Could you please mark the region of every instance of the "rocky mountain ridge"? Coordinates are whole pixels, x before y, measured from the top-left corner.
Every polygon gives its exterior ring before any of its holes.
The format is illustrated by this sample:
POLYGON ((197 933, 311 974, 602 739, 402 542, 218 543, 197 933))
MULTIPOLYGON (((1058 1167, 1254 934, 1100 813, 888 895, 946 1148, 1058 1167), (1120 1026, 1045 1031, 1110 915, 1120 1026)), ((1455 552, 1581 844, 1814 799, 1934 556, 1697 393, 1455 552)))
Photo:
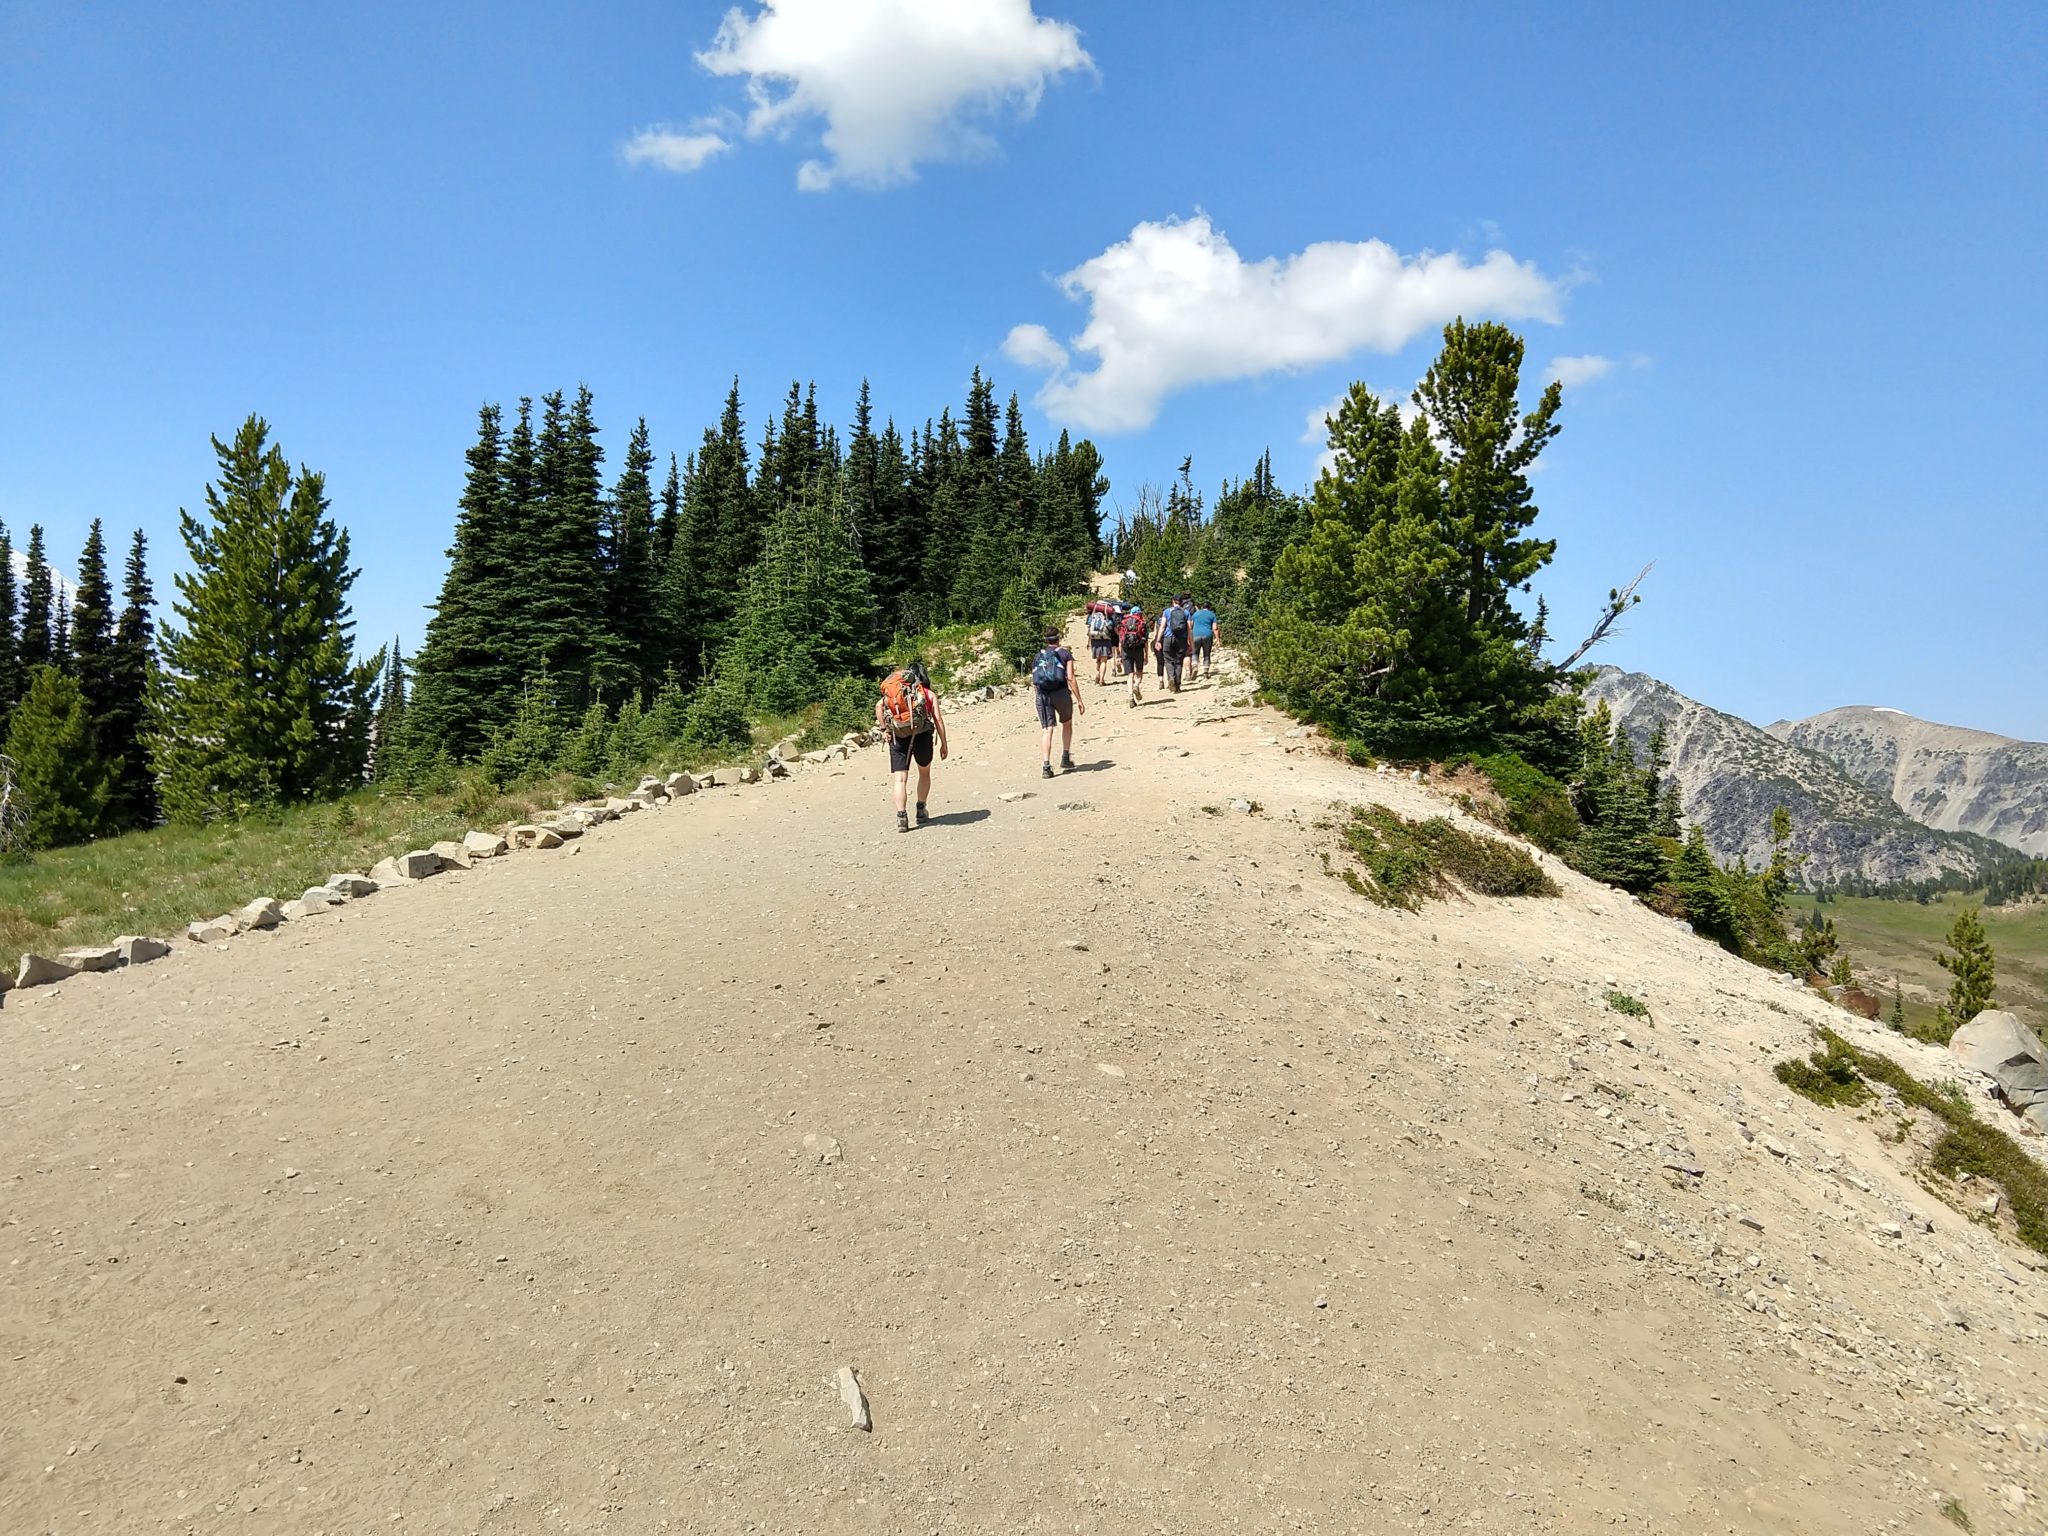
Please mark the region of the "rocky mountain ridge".
POLYGON ((1745 858, 1753 867, 1769 860, 1769 825, 1774 807, 1783 803, 1793 816, 1793 850, 1806 858, 1801 877, 1811 884, 1833 884, 1849 878, 1891 885, 1980 870, 2006 856, 2001 846, 1969 831, 1941 830, 1921 824, 1891 799, 1826 754, 1706 706, 1650 676, 1607 667, 1597 669, 1585 695, 1589 703, 1605 702, 1641 753, 1657 725, 1664 728, 1686 819, 1701 826, 1718 858, 1745 858))
POLYGON ((1827 757, 1859 783, 1889 799, 1914 820, 1936 830, 1973 833, 2035 857, 2048 856, 2048 744, 2022 741, 1982 731, 1937 724, 1891 709, 1855 705, 1827 711, 1804 720, 1775 722, 1764 730, 1776 739, 1827 757))

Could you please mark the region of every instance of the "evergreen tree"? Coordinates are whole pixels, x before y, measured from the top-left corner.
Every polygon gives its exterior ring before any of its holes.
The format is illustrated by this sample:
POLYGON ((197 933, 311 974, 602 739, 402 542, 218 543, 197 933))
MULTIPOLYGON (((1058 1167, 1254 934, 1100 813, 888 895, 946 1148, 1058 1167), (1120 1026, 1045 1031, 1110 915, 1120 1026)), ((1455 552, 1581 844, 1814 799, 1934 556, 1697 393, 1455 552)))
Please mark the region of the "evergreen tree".
MULTIPOLYGON (((702 646, 722 631, 734 613, 741 581, 759 553, 767 515, 757 505, 749 479, 749 462, 738 382, 735 378, 716 429, 708 430, 697 457, 696 471, 686 484, 684 524, 696 530, 703 585, 702 624, 695 637, 702 646)), ((772 450, 772 427, 765 453, 772 450)))
POLYGON ((587 777, 604 771, 610 758, 611 724, 609 715, 601 700, 593 699, 586 708, 576 729, 569 733, 563 745, 561 757, 563 767, 570 773, 587 777))
POLYGON ((679 682, 699 678, 705 669, 704 653, 715 603, 722 600, 712 589, 712 568, 717 560, 715 507, 701 485, 699 465, 695 456, 680 479, 672 456, 669 483, 680 506, 675 529, 656 584, 664 653, 670 676, 679 682))
POLYGON ((27 692, 11 715, 5 749, 15 768, 14 794, 23 814, 21 845, 33 851, 88 840, 104 825, 118 765, 107 762, 98 749, 87 705, 77 683, 53 665, 43 664, 32 671, 27 692))
POLYGON ((1789 809, 1781 804, 1773 808, 1771 820, 1771 855, 1764 877, 1764 888, 1774 910, 1782 912, 1791 888, 1793 873, 1803 861, 1803 856, 1795 856, 1789 853, 1792 825, 1789 809))
POLYGON ((1896 979, 1892 991, 1891 1001, 1886 1021, 1892 1029, 1904 1031, 1905 1023, 1902 989, 1896 979))
POLYGON ((97 723, 103 754, 120 766, 107 816, 112 829, 129 830, 155 826, 161 814, 146 736, 149 722, 149 699, 156 668, 155 656, 154 591, 146 570, 146 539, 140 529, 134 533, 124 569, 122 607, 114 631, 111 706, 97 723))
POLYGON ((39 525, 31 525, 26 555, 26 569, 20 623, 19 662, 24 675, 32 668, 52 662, 57 656, 52 629, 53 612, 56 606, 53 574, 46 561, 43 530, 39 525))
POLYGON ((681 520, 681 481, 676 455, 671 453, 668 475, 660 499, 660 508, 655 522, 651 561, 657 573, 666 568, 676 540, 681 520))
POLYGON ((538 454, 542 495, 534 541, 531 590, 526 602, 539 648, 537 660, 567 692, 573 708, 592 697, 593 669, 604 633, 605 585, 600 554, 603 515, 601 470, 602 456, 589 388, 580 386, 575 401, 565 410, 560 392, 547 397, 538 454))
POLYGON ((1404 429, 1398 409, 1356 384, 1328 424, 1335 465, 1317 481, 1304 534, 1279 557, 1254 652, 1264 683, 1293 706, 1394 755, 1430 755, 1493 742, 1547 710, 1552 677, 1529 647, 1531 627, 1513 605, 1554 553, 1554 544, 1526 536, 1536 517, 1527 475, 1555 432, 1560 393, 1552 384, 1532 413, 1515 414, 1523 344, 1502 326, 1447 326, 1443 348, 1415 394, 1421 413, 1404 429))
POLYGON ((963 535, 960 556, 950 588, 950 610, 953 618, 978 618, 992 613, 997 605, 1013 559, 1015 535, 1002 501, 998 459, 996 415, 993 386, 976 368, 971 380, 955 480, 963 535))
POLYGON ((671 668, 665 677, 647 713, 647 734, 651 743, 662 747, 682 743, 686 726, 689 697, 675 669, 671 668))
POLYGON ((60 590, 57 596, 52 628, 52 664, 69 672, 73 661, 71 642, 71 605, 60 590))
POLYGON ((654 553, 656 534, 651 473, 654 462, 645 418, 641 418, 630 438, 622 470, 612 495, 607 516, 604 631, 598 642, 597 685, 602 697, 639 700, 659 675, 658 656, 661 627, 654 553))
POLYGON ((554 770, 563 750, 560 703, 550 676, 543 670, 530 675, 522 685, 509 716, 494 733, 480 760, 485 773, 502 788, 554 770))
POLYGON ((1955 1031, 1986 1009, 1995 1006, 1995 956, 1977 907, 1962 909, 1945 937, 1946 950, 1936 953, 1936 962, 1953 977, 1947 999, 1938 1008, 1938 1018, 1943 1031, 1955 1031))
POLYGON ((1850 957, 1845 953, 1838 953, 1834 959, 1829 975, 1831 985, 1845 987, 1854 986, 1854 975, 1850 957))
POLYGON ((1684 915, 1696 932, 1732 949, 1735 945, 1732 906, 1723 887, 1723 877, 1710 852, 1702 829, 1696 824, 1690 829, 1672 865, 1671 882, 1681 897, 1684 915))
POLYGON ((255 805, 337 793, 360 779, 367 758, 368 715, 383 657, 353 661, 348 535, 329 518, 322 475, 302 468, 296 478, 261 418, 250 416, 229 445, 214 440, 221 481, 208 487, 205 521, 181 510, 181 530, 193 571, 178 577, 180 627, 163 630, 163 668, 154 691, 155 732, 151 740, 166 810, 177 821, 197 822, 255 805))
POLYGON ((467 470, 458 510, 448 569, 413 667, 414 686, 407 704, 409 740, 426 756, 445 751, 453 761, 472 757, 515 706, 523 668, 541 649, 526 623, 529 588, 522 576, 525 564, 519 512, 532 498, 530 403, 522 399, 516 436, 520 439, 519 464, 507 452, 498 405, 480 407, 478 438, 466 452, 467 470))
POLYGON ((70 640, 71 670, 79 685, 95 741, 106 749, 120 705, 111 589, 107 571, 101 520, 93 519, 80 558, 70 640))
POLYGON ((652 736, 647 719, 637 696, 629 695, 621 705, 612 726, 608 744, 609 764, 612 772, 623 782, 639 774, 654 748, 652 736))
MULTIPOLYGON (((871 476, 865 519, 857 529, 859 552, 871 578, 873 594, 884 626, 910 634, 923 627, 915 600, 924 561, 927 520, 925 508, 912 493, 910 456, 892 419, 874 444, 871 464, 863 472, 871 476)), ((850 451, 849 471, 858 463, 850 451)))
POLYGON ((13 571, 13 552, 11 539, 4 526, 0 526, 0 726, 22 695, 24 679, 20 653, 20 632, 19 595, 13 571))
POLYGON ((853 550, 832 482, 822 479, 805 496, 785 506, 771 523, 760 559, 748 574, 739 617, 718 668, 755 708, 776 714, 821 699, 832 681, 865 666, 874 612, 865 571, 853 550))
POLYGON ((373 749, 373 778, 380 782, 389 782, 402 777, 409 757, 408 718, 409 702, 406 663, 398 640, 396 636, 388 649, 375 718, 373 749))

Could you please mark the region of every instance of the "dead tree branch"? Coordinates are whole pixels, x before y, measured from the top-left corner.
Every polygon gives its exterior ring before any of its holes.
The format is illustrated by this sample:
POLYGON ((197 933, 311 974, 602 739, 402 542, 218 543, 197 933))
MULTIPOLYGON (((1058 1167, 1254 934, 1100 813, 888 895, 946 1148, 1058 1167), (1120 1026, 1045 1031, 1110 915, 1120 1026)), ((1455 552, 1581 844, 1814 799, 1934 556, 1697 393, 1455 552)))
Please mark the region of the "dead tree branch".
POLYGON ((1559 666, 1559 672, 1569 672, 1583 656, 1609 636, 1620 617, 1642 600, 1636 590, 1654 566, 1653 562, 1646 566, 1624 586, 1610 590, 1609 599, 1599 620, 1590 634, 1559 666))

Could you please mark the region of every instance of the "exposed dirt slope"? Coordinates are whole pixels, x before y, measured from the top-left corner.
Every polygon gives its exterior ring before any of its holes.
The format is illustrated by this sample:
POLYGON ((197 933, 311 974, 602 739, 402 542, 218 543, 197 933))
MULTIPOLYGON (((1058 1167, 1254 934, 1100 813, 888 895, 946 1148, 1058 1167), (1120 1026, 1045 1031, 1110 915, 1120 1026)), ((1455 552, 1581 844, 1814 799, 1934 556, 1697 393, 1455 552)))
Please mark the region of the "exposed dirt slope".
POLYGON ((1411 814, 1441 809, 1425 788, 1346 767, 1263 711, 1220 718, 1214 690, 1135 710, 1091 690, 1077 774, 1043 784, 1026 699, 959 711, 928 829, 894 834, 881 755, 632 817, 562 854, 528 854, 153 966, 6 998, 1 1086, 1 1531, 246 1532, 1574 1531, 1949 1532, 1938 1502, 1957 1497, 1978 1531, 2040 1531, 2043 1282, 2011 1243, 1917 1189, 1884 1129, 1793 1100, 1768 1073, 1829 1012, 1560 867, 1563 900, 1450 903, 1418 916, 1372 908, 1319 868, 1331 803, 1373 797, 1411 814), (873 1434, 849 1429, 832 1377, 851 1364, 872 1399, 873 1434), (1607 1010, 1607 976, 1655 1010, 1648 1024, 1607 1010), (1910 1206, 1934 1231, 1874 1236, 1910 1206))

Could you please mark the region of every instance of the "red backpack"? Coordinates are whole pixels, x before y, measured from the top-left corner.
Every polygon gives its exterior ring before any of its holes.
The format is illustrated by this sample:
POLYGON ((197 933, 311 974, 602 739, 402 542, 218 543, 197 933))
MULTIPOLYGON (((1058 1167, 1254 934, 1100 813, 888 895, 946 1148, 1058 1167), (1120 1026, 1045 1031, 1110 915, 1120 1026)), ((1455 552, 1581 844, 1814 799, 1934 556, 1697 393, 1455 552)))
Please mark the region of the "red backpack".
POLYGON ((1122 644, 1126 646, 1138 645, 1142 647, 1147 631, 1147 622, 1142 612, 1135 609, 1125 615, 1119 633, 1122 644))

